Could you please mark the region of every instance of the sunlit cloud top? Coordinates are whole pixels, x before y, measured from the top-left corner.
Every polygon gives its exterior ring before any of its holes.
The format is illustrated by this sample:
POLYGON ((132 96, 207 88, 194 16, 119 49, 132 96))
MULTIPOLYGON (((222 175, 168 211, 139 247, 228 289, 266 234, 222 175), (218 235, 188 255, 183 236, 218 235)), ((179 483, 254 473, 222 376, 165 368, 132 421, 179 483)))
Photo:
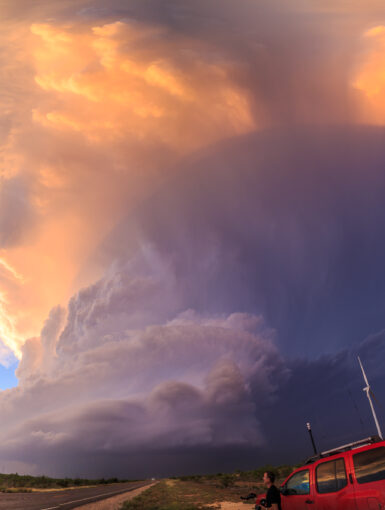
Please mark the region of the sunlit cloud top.
POLYGON ((371 28, 363 34, 364 48, 360 56, 356 74, 353 85, 360 93, 362 97, 362 120, 372 124, 385 125, 385 60, 384 56, 385 44, 385 26, 381 25, 371 28))
POLYGON ((31 25, 31 31, 37 38, 33 56, 36 68, 35 82, 47 93, 54 93, 60 104, 53 110, 34 110, 33 118, 48 128, 79 131, 91 141, 99 142, 110 139, 130 137, 139 141, 158 140, 180 151, 208 144, 222 137, 251 131, 256 128, 246 91, 231 81, 231 62, 216 62, 212 55, 199 53, 197 45, 182 36, 168 38, 165 28, 118 21, 101 26, 63 28, 47 25, 31 25))
POLYGON ((20 3, 9 9, 2 23, 2 40, 8 51, 0 55, 3 71, 0 106, 2 113, 0 240, 3 250, 3 308, 9 320, 2 340, 20 357, 19 347, 27 337, 38 335, 41 325, 52 305, 65 302, 81 285, 90 283, 104 271, 104 265, 85 265, 110 230, 144 198, 152 194, 179 159, 220 141, 252 132, 296 124, 367 123, 381 125, 385 122, 383 70, 384 25, 369 26, 380 5, 343 5, 295 3, 284 7, 278 2, 257 4, 244 0, 235 10, 230 0, 217 12, 202 4, 173 5, 161 15, 136 3, 126 13, 118 1, 107 10, 96 3, 82 5, 76 10, 72 4, 37 6, 16 18, 15 13, 26 7, 20 3), (326 23, 333 10, 346 12, 346 17, 337 17, 334 25, 326 23), (10 283, 10 273, 23 276, 10 283), (318 13, 325 9, 325 19, 318 13), (283 12, 287 15, 283 29, 283 12))

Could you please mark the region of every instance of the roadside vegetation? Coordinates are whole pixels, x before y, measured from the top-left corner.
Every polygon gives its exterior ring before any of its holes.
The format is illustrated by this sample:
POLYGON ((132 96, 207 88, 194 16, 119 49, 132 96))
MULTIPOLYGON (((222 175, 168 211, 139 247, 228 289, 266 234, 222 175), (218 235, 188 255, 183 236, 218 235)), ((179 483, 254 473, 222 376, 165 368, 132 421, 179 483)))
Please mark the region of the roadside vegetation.
POLYGON ((38 476, 20 475, 16 473, 14 474, 0 474, 0 492, 30 492, 34 489, 58 489, 74 487, 90 486, 115 483, 129 481, 127 480, 120 480, 117 478, 101 479, 91 480, 93 479, 69 478, 52 478, 44 476, 38 476))
MULTIPOLYGON (((280 483, 293 471, 294 466, 283 465, 276 467, 268 465, 251 471, 237 471, 233 473, 219 473, 211 475, 195 475, 176 477, 161 481, 130 501, 125 501, 121 510, 213 510, 219 507, 219 502, 240 502, 240 496, 246 496, 252 492, 259 493, 265 490, 262 483, 262 479, 264 471, 273 471, 277 476, 276 484, 280 483)), ((255 504, 255 500, 249 500, 250 506, 255 504)))

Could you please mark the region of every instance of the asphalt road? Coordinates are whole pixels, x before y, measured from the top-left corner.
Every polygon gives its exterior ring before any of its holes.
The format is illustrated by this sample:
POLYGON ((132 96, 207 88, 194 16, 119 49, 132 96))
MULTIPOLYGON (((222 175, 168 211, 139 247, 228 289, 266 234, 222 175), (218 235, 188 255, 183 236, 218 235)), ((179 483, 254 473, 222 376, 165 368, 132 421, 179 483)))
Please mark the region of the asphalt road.
POLYGON ((61 491, 25 493, 0 493, 0 510, 68 510, 81 507, 83 505, 97 501, 147 485, 154 482, 144 481, 146 482, 135 482, 119 483, 87 488, 80 488, 61 491))

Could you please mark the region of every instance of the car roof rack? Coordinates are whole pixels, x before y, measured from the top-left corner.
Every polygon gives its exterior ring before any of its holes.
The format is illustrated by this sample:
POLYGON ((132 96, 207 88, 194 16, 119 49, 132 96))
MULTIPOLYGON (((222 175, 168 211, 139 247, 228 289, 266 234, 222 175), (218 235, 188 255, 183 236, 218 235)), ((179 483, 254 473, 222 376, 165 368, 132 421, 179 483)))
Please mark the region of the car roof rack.
POLYGON ((314 462, 322 458, 328 457, 333 455, 365 446, 381 441, 381 437, 377 436, 371 436, 367 438, 361 440, 346 444, 336 448, 325 451, 320 453, 307 459, 303 464, 309 464, 314 462))

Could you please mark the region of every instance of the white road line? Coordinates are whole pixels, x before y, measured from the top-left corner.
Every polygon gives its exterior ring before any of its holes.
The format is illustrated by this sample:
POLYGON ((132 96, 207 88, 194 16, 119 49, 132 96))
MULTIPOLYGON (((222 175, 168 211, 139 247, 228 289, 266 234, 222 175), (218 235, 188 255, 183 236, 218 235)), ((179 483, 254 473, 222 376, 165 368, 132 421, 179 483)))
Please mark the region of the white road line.
POLYGON ((44 510, 51 510, 60 509, 60 507, 74 503, 75 503, 91 499, 94 499, 101 496, 106 496, 112 494, 128 492, 139 487, 135 487, 130 489, 129 488, 125 489, 108 493, 101 494, 92 496, 93 497, 84 498, 77 500, 70 501, 63 503, 59 504, 58 506, 41 509, 44 510))

